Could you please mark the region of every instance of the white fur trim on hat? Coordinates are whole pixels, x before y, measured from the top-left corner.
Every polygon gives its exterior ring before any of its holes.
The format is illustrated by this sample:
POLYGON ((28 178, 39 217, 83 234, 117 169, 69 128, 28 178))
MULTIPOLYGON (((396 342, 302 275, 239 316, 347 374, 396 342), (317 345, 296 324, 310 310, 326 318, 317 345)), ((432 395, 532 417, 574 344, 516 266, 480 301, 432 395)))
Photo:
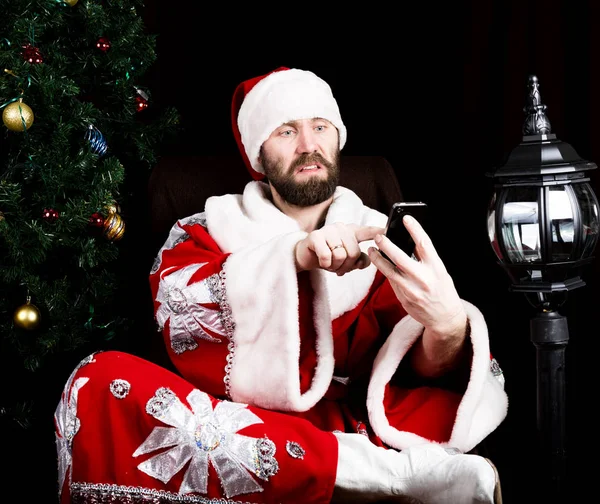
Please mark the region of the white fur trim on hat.
POLYGON ((312 72, 298 69, 290 69, 271 73, 255 85, 245 97, 238 114, 238 127, 246 154, 254 170, 264 175, 264 170, 258 159, 261 147, 275 129, 287 122, 318 117, 328 120, 338 129, 340 149, 345 145, 347 133, 340 114, 338 105, 328 84, 312 72))

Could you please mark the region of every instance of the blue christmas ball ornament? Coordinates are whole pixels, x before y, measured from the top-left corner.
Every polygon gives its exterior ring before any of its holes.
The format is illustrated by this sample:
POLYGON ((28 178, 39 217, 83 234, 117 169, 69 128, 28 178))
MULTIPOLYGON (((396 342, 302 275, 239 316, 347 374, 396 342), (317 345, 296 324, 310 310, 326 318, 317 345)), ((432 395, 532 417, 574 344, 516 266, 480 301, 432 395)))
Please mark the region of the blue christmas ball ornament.
POLYGON ((85 138, 90 144, 92 151, 96 154, 103 156, 107 152, 108 148, 107 142, 101 132, 93 125, 89 125, 87 132, 86 130, 85 138))

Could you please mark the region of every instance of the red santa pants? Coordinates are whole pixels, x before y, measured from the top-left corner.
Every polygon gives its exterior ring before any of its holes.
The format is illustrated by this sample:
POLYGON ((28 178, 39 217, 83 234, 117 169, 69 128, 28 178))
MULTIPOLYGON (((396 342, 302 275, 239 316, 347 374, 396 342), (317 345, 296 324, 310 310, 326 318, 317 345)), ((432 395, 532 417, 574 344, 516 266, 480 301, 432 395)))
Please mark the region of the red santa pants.
POLYGON ((170 371, 133 355, 114 351, 92 354, 80 364, 70 377, 55 415, 61 503, 184 503, 221 504, 230 502, 265 503, 328 503, 331 499, 336 475, 338 447, 334 434, 317 428, 306 419, 228 401, 217 400, 170 371))

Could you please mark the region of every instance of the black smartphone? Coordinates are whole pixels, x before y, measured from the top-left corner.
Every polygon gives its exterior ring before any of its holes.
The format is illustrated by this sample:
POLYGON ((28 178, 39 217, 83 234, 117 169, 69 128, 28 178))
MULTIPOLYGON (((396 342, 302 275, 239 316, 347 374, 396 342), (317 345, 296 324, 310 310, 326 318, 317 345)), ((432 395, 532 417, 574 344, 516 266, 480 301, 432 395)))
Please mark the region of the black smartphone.
MULTIPOLYGON (((404 215, 409 214, 418 221, 424 228, 426 218, 427 208, 427 204, 423 202, 398 202, 393 204, 389 214, 385 230, 385 234, 393 243, 404 251, 409 256, 414 257, 414 252, 415 244, 410 234, 405 227, 402 221, 404 215)), ((383 256, 392 262, 382 251, 380 251, 383 256)))

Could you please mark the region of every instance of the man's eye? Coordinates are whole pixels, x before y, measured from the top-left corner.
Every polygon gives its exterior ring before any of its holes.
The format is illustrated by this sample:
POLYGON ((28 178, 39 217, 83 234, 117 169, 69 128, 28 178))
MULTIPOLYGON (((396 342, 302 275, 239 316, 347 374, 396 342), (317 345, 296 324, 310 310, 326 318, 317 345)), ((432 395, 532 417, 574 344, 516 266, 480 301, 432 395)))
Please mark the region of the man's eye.
POLYGON ((325 125, 320 125, 315 127, 316 131, 322 132, 323 131, 327 128, 326 127, 325 125))
POLYGON ((283 136, 291 136, 293 132, 292 130, 285 130, 280 133, 282 137, 283 136))

